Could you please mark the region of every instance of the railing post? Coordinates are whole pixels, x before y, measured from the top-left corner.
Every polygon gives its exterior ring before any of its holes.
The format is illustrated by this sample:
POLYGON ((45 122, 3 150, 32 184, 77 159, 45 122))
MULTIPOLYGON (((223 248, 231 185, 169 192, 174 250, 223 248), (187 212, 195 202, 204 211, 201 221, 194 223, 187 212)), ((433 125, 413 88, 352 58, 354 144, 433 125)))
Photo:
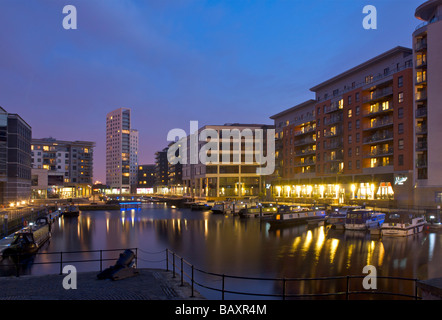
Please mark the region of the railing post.
POLYGON ((224 296, 225 292, 224 293, 225 287, 225 276, 226 275, 222 274, 222 300, 224 300, 224 296))
POLYGON ((192 275, 191 284, 191 297, 194 297, 194 267, 192 264, 191 268, 192 272, 191 270, 192 275))
POLYGON ((287 279, 283 278, 283 300, 285 300, 286 292, 286 280, 287 279))
POLYGON ((183 275, 183 257, 181 257, 181 286, 184 286, 183 275))
POLYGON ((175 278, 176 277, 175 272, 175 252, 173 252, 173 278, 175 278))
POLYGON ((416 279, 414 280, 415 294, 415 300, 418 300, 418 288, 417 283, 418 279, 416 279))
POLYGON ((18 253, 17 257, 16 270, 16 277, 19 277, 20 269, 19 271, 20 263, 20 256, 18 253))
POLYGON ((135 248, 135 253, 136 251, 135 256, 135 267, 138 268, 139 268, 138 263, 138 248, 135 248))
POLYGON ((100 250, 100 273, 102 270, 102 250, 100 250))
POLYGON ((169 271, 169 265, 168 256, 169 252, 168 254, 168 250, 166 247, 166 271, 169 271))
POLYGON ((346 281, 346 300, 349 300, 349 288, 350 282, 350 278, 347 274, 346 281))
POLYGON ((61 276, 62 272, 62 268, 63 258, 63 254, 64 253, 60 252, 60 273, 59 273, 61 276))

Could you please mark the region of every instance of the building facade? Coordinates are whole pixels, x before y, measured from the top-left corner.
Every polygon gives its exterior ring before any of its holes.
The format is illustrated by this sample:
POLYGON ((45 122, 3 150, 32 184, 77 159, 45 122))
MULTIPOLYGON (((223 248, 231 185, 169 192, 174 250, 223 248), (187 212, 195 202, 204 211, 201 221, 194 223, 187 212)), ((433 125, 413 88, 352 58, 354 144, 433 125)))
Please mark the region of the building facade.
POLYGON ((10 113, 0 107, 0 204, 7 205, 25 202, 29 201, 31 197, 31 144, 32 128, 19 115, 10 113))
POLYGON ((169 168, 168 157, 167 159, 168 146, 162 150, 155 153, 155 179, 154 192, 160 194, 164 194, 168 193, 168 186, 169 168))
POLYGON ((311 89, 315 94, 315 100, 310 100, 271 117, 275 122, 280 168, 280 175, 273 183, 275 197, 328 202, 343 203, 354 201, 375 203, 381 205, 392 205, 393 203, 410 204, 413 188, 413 132, 408 129, 413 127, 413 57, 412 50, 404 47, 396 47, 347 71, 317 85, 311 89))
POLYGON ((42 139, 32 139, 31 153, 32 159, 32 190, 33 198, 37 199, 46 198, 64 198, 87 197, 91 196, 91 187, 93 183, 93 149, 96 143, 88 141, 71 141, 57 140, 53 138, 44 138, 42 139))
POLYGON ((155 164, 147 164, 143 165, 140 165, 138 168, 137 194, 150 194, 154 193, 155 177, 155 164))
POLYGON ((265 166, 254 157, 257 145, 261 145, 265 155, 274 158, 274 150, 267 150, 267 130, 275 128, 271 125, 259 124, 226 124, 224 125, 210 125, 200 128, 197 134, 199 138, 195 150, 198 154, 201 161, 201 151, 206 150, 208 142, 219 152, 209 151, 210 155, 217 153, 219 157, 214 161, 191 163, 192 141, 189 135, 186 140, 188 146, 186 158, 187 162, 182 165, 183 192, 185 196, 200 198, 208 200, 221 200, 231 198, 264 197, 268 175, 257 174, 257 169, 265 166), (201 137, 201 131, 209 130, 218 137, 201 137), (242 135, 247 130, 253 134, 249 136, 242 135), (257 130, 263 131, 261 137, 256 134, 257 130), (236 150, 234 145, 239 146, 236 150), (236 131, 239 135, 235 136, 236 131))
POLYGON ((424 3, 416 9, 415 17, 423 21, 416 29, 412 36, 414 67, 413 71, 414 89, 414 136, 415 148, 413 152, 415 168, 413 182, 415 186, 414 203, 423 206, 442 205, 442 167, 440 163, 442 156, 442 150, 440 143, 442 136, 442 127, 439 122, 442 117, 442 110, 441 106, 442 96, 442 0, 432 0, 424 3))
POLYGON ((135 192, 137 180, 138 156, 138 131, 131 128, 131 110, 127 108, 120 108, 107 114, 106 119, 106 183, 112 189, 112 193, 126 193, 135 192))

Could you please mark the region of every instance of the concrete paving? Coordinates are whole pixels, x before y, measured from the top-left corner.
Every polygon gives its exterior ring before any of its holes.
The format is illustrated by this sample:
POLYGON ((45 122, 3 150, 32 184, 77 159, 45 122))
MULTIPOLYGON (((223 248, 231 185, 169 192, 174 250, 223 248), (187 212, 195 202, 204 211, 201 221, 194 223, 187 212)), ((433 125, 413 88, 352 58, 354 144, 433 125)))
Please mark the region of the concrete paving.
POLYGON ((132 277, 118 280, 112 280, 108 279, 102 280, 97 279, 98 272, 79 272, 77 275, 77 289, 71 289, 67 290, 63 288, 63 280, 66 274, 58 275, 47 275, 35 276, 29 275, 17 277, 0 277, 0 300, 201 300, 205 298, 195 290, 194 294, 195 297, 191 297, 191 286, 186 282, 181 287, 180 276, 172 277, 172 272, 159 269, 138 269, 138 274, 132 277))

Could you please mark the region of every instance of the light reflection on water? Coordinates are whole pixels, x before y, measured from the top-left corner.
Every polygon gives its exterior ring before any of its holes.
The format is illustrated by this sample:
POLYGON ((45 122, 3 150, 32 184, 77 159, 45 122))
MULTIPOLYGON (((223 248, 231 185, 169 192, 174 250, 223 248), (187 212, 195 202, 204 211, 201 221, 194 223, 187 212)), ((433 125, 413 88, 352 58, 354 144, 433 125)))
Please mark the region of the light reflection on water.
MULTIPOLYGON (((302 278, 355 275, 362 275, 362 268, 368 264, 375 266, 379 276, 393 276, 425 279, 442 276, 441 264, 442 260, 441 248, 442 238, 440 234, 425 232, 413 237, 401 238, 380 238, 363 232, 331 230, 324 226, 312 228, 306 225, 302 225, 271 231, 267 223, 260 223, 259 219, 243 219, 187 209, 171 209, 161 204, 147 204, 142 209, 121 211, 100 211, 82 212, 78 218, 59 218, 54 227, 52 239, 40 252, 57 252, 64 251, 139 248, 138 267, 165 268, 165 262, 155 263, 149 261, 165 260, 165 253, 150 255, 145 252, 158 252, 167 249, 174 251, 197 268, 220 274, 256 277, 281 278, 302 278)), ((264 281, 245 284, 238 280, 227 280, 226 289, 254 292, 281 293, 283 289, 280 282, 264 281)), ((343 290, 342 285, 329 281, 317 282, 312 283, 296 282, 287 283, 286 293, 310 293, 314 290, 343 290)), ((59 271, 59 265, 30 265, 21 272, 35 274, 54 273, 59 271)), ((81 271, 99 270, 98 261, 84 264, 73 264, 81 271)), ((39 255, 35 261, 58 261, 58 255, 39 255)), ((212 286, 220 286, 220 280, 204 278, 212 286)), ((220 298, 220 293, 204 291, 209 298, 220 298)), ((225 298, 251 298, 246 296, 230 295, 225 298)), ((97 254, 90 253, 85 256, 91 258, 98 258, 97 254)), ((120 252, 116 252, 108 258, 118 257, 120 252)), ((398 284, 396 289, 403 290, 403 285, 398 284)), ((106 267, 113 264, 114 260, 102 266, 106 267)), ((73 255, 70 259, 75 260, 79 257, 73 255)))

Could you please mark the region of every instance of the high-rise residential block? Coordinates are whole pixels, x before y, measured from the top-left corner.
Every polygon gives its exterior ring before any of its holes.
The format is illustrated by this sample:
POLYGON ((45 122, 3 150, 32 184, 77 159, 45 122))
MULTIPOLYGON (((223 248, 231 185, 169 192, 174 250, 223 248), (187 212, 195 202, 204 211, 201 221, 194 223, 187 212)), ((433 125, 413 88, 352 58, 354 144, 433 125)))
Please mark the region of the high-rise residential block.
POLYGON ((138 148, 138 131, 131 128, 131 110, 127 108, 120 108, 107 114, 106 119, 106 184, 111 188, 113 193, 126 193, 135 192, 137 180, 138 148))

